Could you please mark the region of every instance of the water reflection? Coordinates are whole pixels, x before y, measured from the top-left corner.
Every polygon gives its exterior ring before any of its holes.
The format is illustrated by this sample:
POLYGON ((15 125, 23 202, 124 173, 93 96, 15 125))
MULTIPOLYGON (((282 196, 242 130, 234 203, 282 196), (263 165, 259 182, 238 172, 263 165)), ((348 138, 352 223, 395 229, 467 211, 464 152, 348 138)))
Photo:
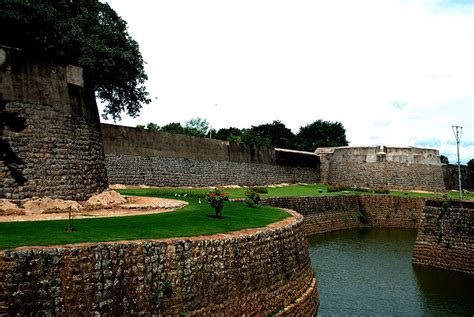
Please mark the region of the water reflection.
POLYGON ((473 279, 469 279, 465 276, 437 270, 429 270, 412 266, 411 257, 416 231, 407 229, 386 229, 364 228, 324 234, 309 238, 311 258, 318 278, 318 287, 321 299, 321 304, 318 316, 433 316, 466 315, 471 316, 474 311, 474 287, 473 279))

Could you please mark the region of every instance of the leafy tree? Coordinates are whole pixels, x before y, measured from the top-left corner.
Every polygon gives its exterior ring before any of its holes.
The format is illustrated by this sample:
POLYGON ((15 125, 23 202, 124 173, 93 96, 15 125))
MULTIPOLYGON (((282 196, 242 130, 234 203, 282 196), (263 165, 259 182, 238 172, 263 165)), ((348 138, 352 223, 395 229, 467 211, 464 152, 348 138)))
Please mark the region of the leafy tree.
POLYGON ((470 159, 472 160, 469 160, 467 164, 469 169, 469 170, 474 171, 474 159, 470 159))
POLYGON ((138 124, 137 126, 136 124, 136 128, 143 129, 145 129, 145 125, 138 124))
POLYGON ((227 138, 227 142, 228 141, 236 143, 240 143, 244 142, 242 140, 242 136, 239 136, 231 135, 227 138))
POLYGON ((206 134, 209 128, 209 124, 207 120, 206 119, 198 118, 193 118, 191 119, 185 123, 185 127, 184 128, 185 134, 195 136, 202 137, 206 136, 206 134))
POLYGON ((440 155, 440 160, 442 164, 449 164, 449 160, 448 157, 447 157, 444 155, 440 155))
POLYGON ((217 133, 217 130, 216 130, 212 128, 210 128, 206 134, 206 137, 209 138, 215 138, 213 139, 217 138, 215 137, 217 133))
POLYGON ((271 124, 264 124, 257 126, 252 126, 252 130, 256 131, 263 137, 271 140, 271 144, 275 147, 288 148, 288 146, 295 136, 290 129, 287 128, 282 122, 278 120, 274 120, 271 124))
POLYGON ((316 121, 301 128, 300 129, 295 139, 295 147, 297 150, 308 151, 315 151, 319 147, 331 147, 344 146, 348 145, 345 133, 345 129, 340 122, 334 122, 319 120, 316 121))
POLYGON ((241 141, 242 132, 240 129, 233 127, 229 127, 231 128, 227 128, 219 129, 217 132, 215 136, 216 139, 225 140, 229 141, 236 142, 236 140, 240 140, 241 141))
POLYGON ((160 131, 160 127, 156 124, 152 122, 151 122, 147 124, 146 129, 150 130, 151 131, 160 131))
POLYGON ((263 136, 259 133, 252 129, 244 129, 242 134, 241 139, 244 144, 262 146, 272 146, 271 141, 270 139, 263 136))
POLYGON ((170 123, 162 127, 161 127, 160 131, 165 132, 173 133, 184 134, 184 129, 179 122, 173 122, 175 123, 170 123))
POLYGON ((114 120, 121 120, 121 113, 125 111, 129 116, 137 117, 142 105, 150 102, 144 84, 147 78, 144 68, 144 62, 139 50, 137 42, 130 37, 127 31, 127 25, 107 3, 103 3, 98 0, 77 1, 65 0, 10 0, 1 2, 0 9, 0 44, 22 49, 33 58, 53 59, 57 62, 65 64, 69 63, 83 67, 86 82, 91 84, 98 97, 105 102, 104 119, 110 115, 114 120))

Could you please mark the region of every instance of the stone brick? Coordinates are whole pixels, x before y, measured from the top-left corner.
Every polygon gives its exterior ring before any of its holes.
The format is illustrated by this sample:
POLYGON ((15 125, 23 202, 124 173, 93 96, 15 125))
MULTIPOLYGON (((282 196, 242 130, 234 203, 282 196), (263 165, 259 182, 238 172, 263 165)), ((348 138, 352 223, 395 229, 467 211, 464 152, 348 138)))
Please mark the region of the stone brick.
POLYGON ((313 316, 319 303, 314 274, 311 265, 301 217, 296 216, 292 221, 280 228, 262 229, 255 233, 230 236, 153 240, 142 242, 120 242, 85 244, 70 247, 50 248, 24 248, 0 252, 0 313, 27 315, 43 314, 48 315, 145 315, 176 316, 183 312, 188 316, 266 316, 274 312, 280 315, 313 316))
POLYGON ((448 270, 456 271, 474 275, 474 204, 465 202, 461 203, 448 201, 444 202, 435 202, 429 201, 422 214, 421 221, 421 225, 415 242, 412 260, 414 264, 426 265, 448 270))
POLYGON ((0 142, 3 158, 0 162, 0 198, 8 198, 17 200, 38 196, 48 196, 55 198, 82 200, 107 188, 107 179, 105 167, 103 146, 97 107, 93 90, 66 83, 66 68, 46 61, 32 61, 17 51, 18 56, 8 58, 5 66, 0 69, 0 122, 0 142))

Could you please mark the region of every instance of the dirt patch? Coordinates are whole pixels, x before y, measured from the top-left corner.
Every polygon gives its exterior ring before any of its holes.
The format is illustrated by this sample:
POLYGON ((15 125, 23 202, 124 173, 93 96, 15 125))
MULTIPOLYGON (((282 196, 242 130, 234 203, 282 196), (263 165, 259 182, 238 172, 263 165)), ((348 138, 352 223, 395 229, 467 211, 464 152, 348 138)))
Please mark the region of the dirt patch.
POLYGON ((31 199, 23 203, 23 209, 19 207, 7 200, 0 202, 4 206, 9 206, 3 211, 0 210, 0 222, 23 221, 52 220, 68 219, 70 209, 74 219, 97 217, 111 217, 140 215, 173 211, 188 204, 187 202, 170 199, 146 197, 126 196, 122 196, 115 192, 108 191, 96 196, 92 201, 99 204, 91 204, 87 201, 83 202, 67 201, 58 199, 44 198, 31 199), (15 208, 8 208, 14 206, 15 208))
POLYGON ((12 209, 18 209, 18 206, 15 204, 6 199, 0 199, 0 211, 6 211, 12 209))
POLYGON ((123 184, 112 184, 114 185, 110 185, 109 188, 114 190, 117 189, 127 189, 127 186, 123 184))
POLYGON ((78 202, 67 200, 57 199, 53 199, 46 197, 42 198, 39 198, 28 200, 22 204, 26 214, 39 214, 49 212, 68 212, 70 209, 72 212, 76 212, 80 210, 82 206, 78 202))
POLYGON ((94 207, 108 207, 110 208, 119 206, 126 203, 127 202, 126 198, 117 192, 115 191, 109 190, 93 196, 88 199, 86 203, 86 205, 88 205, 94 207))
POLYGON ((0 216, 5 215, 22 215, 26 213, 21 209, 14 203, 13 203, 6 199, 0 199, 0 216))

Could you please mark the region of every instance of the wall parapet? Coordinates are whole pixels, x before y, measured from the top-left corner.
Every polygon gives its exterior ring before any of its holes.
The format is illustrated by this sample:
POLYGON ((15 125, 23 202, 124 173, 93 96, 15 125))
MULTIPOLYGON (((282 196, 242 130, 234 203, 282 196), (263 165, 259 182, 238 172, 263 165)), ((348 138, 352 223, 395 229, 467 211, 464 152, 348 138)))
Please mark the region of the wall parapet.
POLYGON ((0 313, 27 315, 31 314, 90 315, 129 315, 152 314, 177 316, 180 312, 190 316, 215 315, 237 316, 248 315, 265 315, 282 312, 286 308, 295 314, 302 309, 311 315, 315 313, 318 303, 315 281, 302 224, 301 216, 294 216, 265 228, 212 236, 143 241, 129 241, 74 245, 62 247, 39 248, 22 248, 0 252, 0 313))

